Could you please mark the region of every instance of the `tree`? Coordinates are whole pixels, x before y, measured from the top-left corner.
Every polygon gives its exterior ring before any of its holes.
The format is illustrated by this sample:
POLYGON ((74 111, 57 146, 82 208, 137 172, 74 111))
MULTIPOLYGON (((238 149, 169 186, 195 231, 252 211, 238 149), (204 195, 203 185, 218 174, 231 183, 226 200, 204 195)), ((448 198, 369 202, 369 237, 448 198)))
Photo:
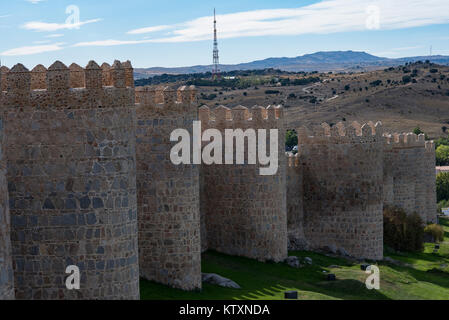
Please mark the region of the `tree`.
POLYGON ((438 202, 445 200, 449 200, 449 172, 442 172, 437 175, 437 184, 436 182, 437 188, 437 196, 438 202))
POLYGON ((287 146, 290 151, 293 147, 298 145, 298 138, 296 132, 293 130, 288 130, 286 134, 286 146, 287 146))
POLYGON ((436 150, 436 161, 438 166, 444 166, 449 165, 449 146, 445 145, 440 145, 436 150))
POLYGON ((425 133, 419 128, 421 127, 416 127, 413 131, 414 134, 419 135, 425 133))

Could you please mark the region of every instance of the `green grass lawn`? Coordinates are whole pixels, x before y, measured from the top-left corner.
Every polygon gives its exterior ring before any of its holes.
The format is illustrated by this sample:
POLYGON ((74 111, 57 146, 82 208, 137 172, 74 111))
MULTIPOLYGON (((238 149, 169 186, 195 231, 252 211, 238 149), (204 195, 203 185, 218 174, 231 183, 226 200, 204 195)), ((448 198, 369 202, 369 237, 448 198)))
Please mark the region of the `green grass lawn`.
POLYGON ((341 258, 334 258, 311 252, 290 252, 290 255, 313 258, 313 265, 308 265, 299 269, 292 268, 283 263, 262 263, 246 258, 229 256, 214 252, 208 252, 203 255, 202 264, 202 271, 208 273, 215 273, 233 280, 241 286, 240 290, 223 288, 215 285, 204 284, 202 291, 192 292, 186 292, 143 280, 141 282, 141 298, 147 300, 155 299, 166 300, 176 299, 195 300, 222 300, 237 299, 276 300, 283 299, 283 292, 289 290, 299 290, 299 299, 306 300, 342 299, 358 300, 363 299, 449 299, 449 220, 445 219, 441 221, 445 231, 445 242, 441 244, 441 248, 437 254, 433 253, 434 244, 426 244, 423 253, 392 254, 387 251, 385 255, 404 263, 404 267, 384 262, 377 263, 380 269, 380 290, 368 290, 365 285, 365 281, 368 276, 364 271, 360 270, 360 265, 341 258), (326 282, 326 274, 330 272, 336 274, 338 280, 334 282, 326 282), (338 266, 338 268, 329 268, 329 266, 338 266))

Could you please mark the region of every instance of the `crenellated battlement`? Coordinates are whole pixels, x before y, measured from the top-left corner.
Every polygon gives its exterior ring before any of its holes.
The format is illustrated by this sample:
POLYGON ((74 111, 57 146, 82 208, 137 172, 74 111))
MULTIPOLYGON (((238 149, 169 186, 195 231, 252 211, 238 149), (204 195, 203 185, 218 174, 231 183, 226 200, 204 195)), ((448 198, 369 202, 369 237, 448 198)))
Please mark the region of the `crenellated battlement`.
POLYGON ((435 153, 435 145, 434 141, 427 141, 426 140, 425 145, 426 152, 431 153, 435 153))
POLYGON ((299 153, 295 155, 294 155, 290 153, 286 153, 287 162, 287 166, 291 168, 299 167, 300 165, 300 160, 299 153))
POLYGON ((266 108, 259 106, 254 106, 251 110, 243 106, 238 106, 231 109, 221 105, 216 108, 217 109, 212 110, 207 106, 202 106, 199 110, 199 117, 204 127, 210 127, 214 128, 221 127, 225 128, 229 127, 254 128, 277 127, 283 122, 284 118, 283 106, 270 106, 266 108))
POLYGON ((424 134, 417 135, 413 133, 396 133, 392 134, 383 134, 384 139, 384 143, 387 147, 390 146, 393 148, 404 148, 423 147, 426 145, 425 136, 424 134))
POLYGON ((383 133, 383 127, 381 122, 374 123, 370 121, 368 123, 361 125, 357 122, 353 122, 350 126, 346 126, 341 122, 331 127, 329 124, 325 123, 315 127, 312 130, 305 126, 300 127, 298 130, 298 137, 300 144, 346 143, 355 142, 376 142, 380 141, 383 133))
POLYGON ((109 82, 104 82, 104 70, 95 62, 91 60, 85 69, 74 63, 68 67, 59 61, 55 61, 48 69, 39 64, 30 71, 21 64, 17 64, 10 70, 5 67, 1 67, 0 85, 1 89, 0 96, 0 104, 4 106, 17 107, 32 107, 43 109, 50 107, 65 107, 73 109, 121 106, 134 104, 133 71, 130 61, 123 63, 116 61, 113 66, 108 69, 109 82))
POLYGON ((135 88, 135 96, 137 105, 144 108, 149 111, 153 111, 157 113, 165 113, 173 111, 181 111, 196 110, 197 91, 195 86, 184 86, 180 87, 176 90, 170 87, 160 87, 144 86, 135 88))

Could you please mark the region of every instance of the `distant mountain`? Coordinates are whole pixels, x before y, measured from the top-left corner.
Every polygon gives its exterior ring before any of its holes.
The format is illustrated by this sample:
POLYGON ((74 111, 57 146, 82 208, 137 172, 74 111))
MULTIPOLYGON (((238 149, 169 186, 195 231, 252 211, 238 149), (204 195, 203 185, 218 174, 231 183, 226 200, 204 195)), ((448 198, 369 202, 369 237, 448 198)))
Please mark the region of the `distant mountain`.
MULTIPOLYGON (((270 58, 252 62, 233 65, 220 65, 220 69, 225 72, 237 70, 250 70, 271 68, 294 72, 304 71, 309 72, 314 71, 325 72, 332 71, 336 72, 345 71, 354 71, 371 70, 400 65, 409 62, 422 61, 429 60, 434 63, 443 64, 449 64, 449 56, 424 56, 393 59, 375 56, 365 52, 345 51, 332 51, 330 52, 319 52, 291 58, 286 57, 278 58, 270 58)), ((181 74, 202 73, 212 71, 212 65, 200 65, 196 66, 172 68, 152 67, 154 68, 135 68, 135 78, 140 79, 162 74, 181 74)))

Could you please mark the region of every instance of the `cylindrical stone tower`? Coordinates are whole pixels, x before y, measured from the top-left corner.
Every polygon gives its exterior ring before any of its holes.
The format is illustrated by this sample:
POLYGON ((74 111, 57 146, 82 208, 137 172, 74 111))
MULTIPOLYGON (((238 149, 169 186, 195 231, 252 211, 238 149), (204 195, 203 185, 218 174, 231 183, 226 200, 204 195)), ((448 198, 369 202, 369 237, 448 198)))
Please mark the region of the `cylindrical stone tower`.
MULTIPOLYGON (((14 299, 14 279, 12 265, 12 251, 10 237, 10 223, 9 202, 6 177, 6 166, 5 155, 3 145, 4 145, 3 124, 2 117, 0 117, 0 300, 9 300, 14 299)), ((0 106, 2 103, 0 99, 0 106)), ((1 76, 0 81, 1 83, 1 76)))
POLYGON ((141 276, 147 279, 185 290, 192 290, 201 288, 201 251, 200 228, 199 165, 188 164, 174 165, 170 157, 171 149, 176 144, 170 141, 171 133, 177 129, 186 129, 192 138, 193 121, 198 120, 198 111, 196 103, 196 91, 194 87, 183 87, 175 91, 170 88, 156 89, 149 87, 137 87, 136 91, 137 113, 137 179, 139 222, 139 238, 140 272, 141 276))
MULTIPOLYGON (((410 214, 415 212, 419 214, 424 223, 428 222, 428 198, 432 189, 432 175, 435 177, 435 159, 433 159, 433 167, 429 161, 424 134, 418 135, 411 133, 407 134, 401 134, 385 135, 384 156, 384 161, 388 167, 393 182, 392 197, 388 198, 384 198, 385 205, 395 206, 403 209, 410 214), (429 167, 433 169, 433 173, 429 172, 429 167)), ((436 197, 435 195, 434 206, 436 215, 436 197)), ((436 178, 433 183, 435 189, 436 178)))
POLYGON ((300 164, 299 154, 293 155, 287 154, 287 220, 289 243, 289 250, 305 250, 309 247, 305 238, 304 229, 304 222, 303 199, 304 193, 303 168, 300 164))
POLYGON ((382 127, 379 122, 375 127, 372 123, 366 124, 362 127, 357 123, 345 128, 344 124, 340 123, 331 128, 326 123, 317 129, 314 136, 310 136, 306 128, 302 127, 298 131, 300 162, 303 168, 304 190, 304 232, 311 249, 333 248, 353 257, 379 260, 383 258, 383 146, 382 127))
MULTIPOLYGON (((21 299, 139 299, 136 183, 135 178, 134 89, 125 87, 125 71, 117 60, 111 70, 112 86, 102 87, 102 69, 94 62, 90 62, 84 71, 74 64, 70 70, 60 62, 54 63, 45 73, 45 89, 40 74, 33 83, 30 72, 20 64, 11 69, 7 75, 7 91, 2 93, 2 107, 6 139, 5 152, 7 159, 12 231, 13 263, 14 267, 16 298, 21 299), (80 289, 69 290, 66 285, 67 266, 77 266, 80 271, 80 289), (78 88, 71 88, 70 83, 74 84, 78 88)), ((36 71, 43 73, 41 66, 36 71)))
POLYGON ((426 141, 425 148, 425 160, 424 169, 425 175, 424 184, 426 189, 425 194, 425 208, 427 215, 427 222, 432 223, 437 223, 438 218, 437 213, 437 206, 436 183, 436 167, 435 144, 433 141, 426 141))
MULTIPOLYGON (((283 109, 279 107, 255 107, 250 111, 246 108, 241 106, 230 109, 220 106, 211 113, 208 107, 200 107, 200 118, 204 135, 211 129, 216 129, 222 136, 221 155, 214 155, 223 163, 204 164, 202 168, 204 181, 202 200, 206 227, 208 248, 232 255, 244 256, 262 261, 283 261, 287 256, 286 170, 285 143, 283 109), (260 169, 266 165, 261 163, 260 158, 263 144, 267 154, 276 154, 278 165, 277 170, 269 175, 262 175, 260 169), (243 140, 237 137, 233 141, 233 150, 228 144, 226 136, 226 130, 234 131, 241 130, 243 140), (244 145, 244 164, 237 164, 236 150, 238 145, 244 145), (234 164, 226 164, 226 157, 233 156, 234 164), (259 154, 250 165, 249 161, 251 155, 259 154), (277 132, 277 137, 273 136, 271 130, 277 132), (260 135, 265 132, 265 136, 260 135)), ((203 152, 207 148, 203 144, 203 152)))

